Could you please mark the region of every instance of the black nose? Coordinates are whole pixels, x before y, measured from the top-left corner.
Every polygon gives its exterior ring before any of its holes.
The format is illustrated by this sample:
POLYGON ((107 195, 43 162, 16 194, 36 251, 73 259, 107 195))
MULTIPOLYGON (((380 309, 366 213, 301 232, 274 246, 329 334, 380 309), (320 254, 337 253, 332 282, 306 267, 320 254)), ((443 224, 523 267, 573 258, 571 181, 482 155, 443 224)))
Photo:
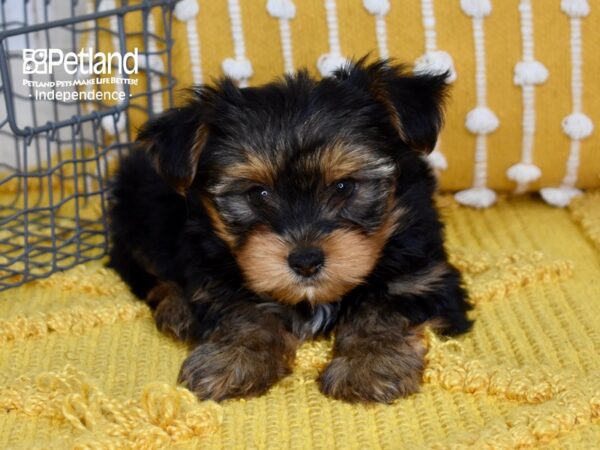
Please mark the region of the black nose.
POLYGON ((321 249, 312 247, 310 248, 297 248, 290 253, 288 257, 288 265, 298 274, 305 277, 310 277, 320 270, 324 261, 324 255, 321 249))

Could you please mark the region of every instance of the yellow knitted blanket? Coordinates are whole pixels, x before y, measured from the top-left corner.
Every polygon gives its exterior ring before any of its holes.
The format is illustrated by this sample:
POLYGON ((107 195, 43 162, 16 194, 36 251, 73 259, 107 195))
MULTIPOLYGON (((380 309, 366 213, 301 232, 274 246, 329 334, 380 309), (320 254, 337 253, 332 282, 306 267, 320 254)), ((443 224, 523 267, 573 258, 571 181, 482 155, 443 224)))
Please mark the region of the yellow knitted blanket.
POLYGON ((463 271, 475 310, 476 324, 472 333, 457 340, 443 341, 428 334, 429 354, 422 392, 391 405, 353 406, 322 397, 314 380, 327 360, 331 342, 307 343, 299 352, 294 373, 261 398, 220 403, 200 402, 174 382, 187 348, 156 331, 147 307, 133 298, 119 278, 97 261, 0 294, 0 448, 21 449, 44 448, 253 448, 392 449, 549 447, 554 448, 597 448, 600 442, 600 201, 600 192, 592 192, 575 202, 569 210, 552 209, 533 199, 503 200, 493 208, 482 212, 459 207, 448 197, 439 198, 447 226, 448 244, 454 263, 463 271))

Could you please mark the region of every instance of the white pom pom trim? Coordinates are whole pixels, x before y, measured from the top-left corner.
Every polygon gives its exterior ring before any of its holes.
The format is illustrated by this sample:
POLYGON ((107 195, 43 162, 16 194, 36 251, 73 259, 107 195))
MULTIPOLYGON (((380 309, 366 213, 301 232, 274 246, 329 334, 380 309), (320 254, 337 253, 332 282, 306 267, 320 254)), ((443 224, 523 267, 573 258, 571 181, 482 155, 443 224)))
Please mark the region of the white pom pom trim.
POLYGON ((468 15, 474 18, 482 18, 489 15, 492 10, 492 6, 490 0, 461 0, 460 2, 462 10, 468 15))
POLYGON ((540 193, 543 199, 549 204, 558 207, 564 207, 568 206, 572 199, 577 196, 582 195, 582 193, 579 189, 567 187, 559 187, 557 188, 545 188, 540 190, 540 193))
POLYGON ((332 75, 334 71, 348 64, 348 60, 342 56, 330 53, 328 53, 320 56, 317 62, 317 66, 323 77, 332 75))
POLYGON ((578 140, 587 138, 593 133, 594 126, 590 118, 586 115, 582 113, 573 113, 564 118, 562 122, 562 126, 564 133, 568 135, 572 139, 576 139, 578 140))
POLYGON ((138 65, 140 70, 145 70, 148 68, 160 72, 164 72, 165 69, 163 61, 161 57, 157 55, 142 55, 138 57, 138 65))
POLYGON ((115 0, 100 0, 97 7, 99 12, 102 12, 114 9, 116 8, 116 4, 115 0))
POLYGON ((587 0, 561 0, 561 10, 565 13, 571 17, 576 18, 580 18, 588 16, 590 9, 589 5, 587 0))
POLYGON ((446 80, 447 83, 451 83, 455 81, 457 77, 452 58, 450 54, 444 51, 435 50, 437 51, 430 51, 424 54, 416 60, 414 70, 415 73, 420 74, 428 73, 438 75, 448 72, 449 76, 446 80))
POLYGON ((267 10, 271 16, 277 18, 281 19, 290 20, 294 18, 296 13, 296 8, 294 4, 291 0, 268 0, 267 5, 267 10))
POLYGON ((363 0, 363 5, 368 12, 374 15, 380 16, 384 16, 389 12, 390 8, 390 4, 389 0, 363 0))
POLYGON ((196 0, 180 0, 176 5, 174 9, 174 14, 177 20, 184 22, 193 19, 198 15, 199 11, 199 6, 196 0))
POLYGON ((486 135, 496 130, 499 125, 499 121, 495 113, 487 107, 481 106, 470 111, 467 115, 465 125, 470 132, 474 134, 486 135))
POLYGON ((541 169, 533 164, 523 163, 519 163, 510 167, 507 172, 507 177, 511 180, 516 182, 522 184, 530 183, 540 178, 541 174, 541 169))
POLYGON ((125 128, 126 121, 124 113, 121 113, 116 121, 114 120, 114 116, 110 115, 106 116, 101 119, 101 125, 105 132, 109 133, 111 135, 115 135, 115 122, 116 124, 116 131, 119 132, 123 131, 125 128))
POLYGON ((454 196, 457 202, 464 205, 476 208, 486 208, 494 204, 497 198, 496 193, 489 188, 482 187, 478 188, 473 188, 457 192, 454 196))
POLYGON ((514 75, 514 84, 519 86, 528 85, 534 85, 544 83, 548 78, 549 74, 547 69, 540 61, 522 61, 515 64, 514 75))
POLYGON ((227 58, 222 63, 222 69, 225 74, 230 77, 236 80, 241 80, 250 78, 253 74, 253 69, 250 61, 246 58, 239 59, 227 58))
POLYGON ((432 168, 436 170, 446 170, 448 166, 447 161, 444 155, 438 150, 435 150, 427 156, 427 159, 432 168))

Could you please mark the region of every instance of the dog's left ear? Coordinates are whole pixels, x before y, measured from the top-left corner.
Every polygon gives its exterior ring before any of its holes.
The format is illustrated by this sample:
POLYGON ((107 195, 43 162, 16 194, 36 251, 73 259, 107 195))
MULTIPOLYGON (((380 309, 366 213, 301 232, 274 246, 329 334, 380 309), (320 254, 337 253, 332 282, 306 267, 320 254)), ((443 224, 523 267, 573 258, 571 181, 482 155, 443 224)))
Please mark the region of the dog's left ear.
POLYGON ((189 189, 195 177, 201 153, 208 138, 208 128, 204 121, 204 107, 199 101, 193 100, 183 107, 170 109, 151 119, 143 125, 138 134, 137 141, 142 144, 148 154, 156 171, 175 191, 182 195, 189 189))
POLYGON ((387 109, 390 121, 402 140, 410 147, 429 154, 434 148, 443 123, 443 106, 447 91, 447 79, 449 74, 436 75, 432 74, 413 74, 403 65, 393 65, 386 61, 382 61, 371 64, 366 64, 364 58, 340 70, 334 75, 339 79, 352 84, 354 88, 366 90, 387 109))

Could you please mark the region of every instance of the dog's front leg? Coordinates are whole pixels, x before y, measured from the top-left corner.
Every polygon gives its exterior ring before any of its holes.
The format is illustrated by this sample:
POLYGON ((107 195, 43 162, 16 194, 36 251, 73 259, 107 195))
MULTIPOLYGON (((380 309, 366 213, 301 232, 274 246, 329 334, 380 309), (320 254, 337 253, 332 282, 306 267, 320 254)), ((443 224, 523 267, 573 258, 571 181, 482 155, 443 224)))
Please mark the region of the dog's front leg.
POLYGON ((279 317, 261 310, 253 303, 240 303, 236 305, 228 305, 227 310, 221 314, 211 334, 196 347, 184 362, 179 375, 179 381, 191 390, 201 399, 222 400, 228 398, 254 396, 264 393, 275 383, 290 372, 297 346, 296 338, 287 330, 279 317))
POLYGON ((319 378, 322 393, 332 397, 351 402, 378 402, 389 403, 398 398, 418 391, 423 369, 425 349, 422 337, 423 326, 410 326, 408 320, 393 309, 391 305, 371 299, 365 299, 346 308, 337 328, 333 358, 319 378))

